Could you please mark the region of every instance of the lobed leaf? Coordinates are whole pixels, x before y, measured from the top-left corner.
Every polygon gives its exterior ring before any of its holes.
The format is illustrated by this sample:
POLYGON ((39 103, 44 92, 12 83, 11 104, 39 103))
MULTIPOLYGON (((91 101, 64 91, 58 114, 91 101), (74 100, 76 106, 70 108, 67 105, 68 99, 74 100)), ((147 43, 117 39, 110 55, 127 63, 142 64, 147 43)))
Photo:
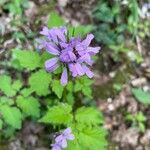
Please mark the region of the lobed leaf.
POLYGON ((75 118, 77 122, 88 125, 97 125, 104 122, 103 121, 102 115, 97 109, 90 107, 82 107, 78 109, 77 110, 75 113, 75 118))
POLYGON ((62 103, 63 104, 60 104, 56 106, 54 106, 48 109, 47 113, 40 119, 40 122, 47 123, 55 125, 59 125, 62 124, 66 125, 72 122, 73 117, 71 113, 72 109, 70 105, 62 103))
POLYGON ((33 97, 29 96, 31 97, 26 97, 18 96, 16 100, 17 105, 20 109, 21 107, 21 109, 27 116, 38 117, 40 116, 40 104, 38 100, 33 97))
POLYGON ((33 70, 42 66, 41 61, 40 55, 36 52, 35 51, 23 50, 19 50, 15 49, 14 48, 13 53, 18 61, 19 61, 21 66, 29 70, 33 70))
POLYGON ((60 81, 56 80, 53 80, 52 85, 52 91, 59 97, 57 98, 62 98, 62 96, 64 88, 61 84, 60 81))
POLYGON ((7 105, 3 105, 0 107, 0 111, 5 122, 11 126, 16 129, 20 129, 21 127, 22 119, 22 115, 19 109, 15 107, 11 107, 7 105))
POLYGON ((37 95, 41 96, 45 96, 49 94, 50 92, 49 87, 51 80, 51 75, 44 70, 43 71, 42 69, 34 73, 32 73, 29 79, 29 83, 31 90, 36 92, 37 95))

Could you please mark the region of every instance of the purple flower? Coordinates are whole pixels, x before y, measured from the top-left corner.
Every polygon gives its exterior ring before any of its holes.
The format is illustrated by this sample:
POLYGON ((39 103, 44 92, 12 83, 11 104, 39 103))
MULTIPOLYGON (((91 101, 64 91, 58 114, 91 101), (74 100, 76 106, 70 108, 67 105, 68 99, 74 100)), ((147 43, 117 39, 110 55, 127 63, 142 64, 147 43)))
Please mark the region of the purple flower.
POLYGON ((67 146, 67 140, 74 140, 75 138, 73 134, 72 135, 72 131, 71 128, 69 128, 65 129, 62 133, 63 134, 61 134, 55 138, 55 144, 50 145, 52 146, 52 150, 61 150, 61 148, 66 148, 67 146))
POLYGON ((45 62, 45 67, 48 72, 52 72, 56 70, 58 67, 63 66, 63 69, 61 77, 61 84, 65 86, 68 82, 68 71, 72 73, 70 74, 74 77, 86 75, 90 78, 92 78, 94 74, 93 73, 89 68, 88 66, 92 66, 93 62, 92 58, 90 57, 95 55, 99 52, 100 48, 101 47, 90 47, 90 44, 94 37, 93 34, 88 34, 86 38, 83 40, 79 37, 72 37, 72 38, 68 40, 67 35, 67 29, 64 27, 55 28, 49 29, 45 26, 42 31, 39 33, 45 36, 43 42, 39 41, 39 48, 45 48, 47 52, 55 56, 45 62))
POLYGON ((61 150, 61 145, 58 143, 54 143, 56 144, 51 144, 52 148, 52 150, 61 150))

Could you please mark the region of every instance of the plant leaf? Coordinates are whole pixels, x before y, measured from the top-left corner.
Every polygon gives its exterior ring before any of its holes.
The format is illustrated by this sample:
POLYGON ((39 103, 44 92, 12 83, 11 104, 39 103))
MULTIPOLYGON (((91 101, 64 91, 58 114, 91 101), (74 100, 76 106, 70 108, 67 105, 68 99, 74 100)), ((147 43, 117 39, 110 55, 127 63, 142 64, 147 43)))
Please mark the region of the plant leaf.
POLYGON ((2 116, 5 122, 11 126, 16 129, 20 129, 21 127, 22 119, 22 115, 19 109, 15 107, 11 107, 7 105, 2 105, 4 106, 1 106, 0 110, 2 114, 2 116))
POLYGON ((52 14, 51 12, 48 20, 48 26, 49 28, 56 27, 63 26, 65 23, 64 19, 57 14, 56 12, 52 12, 52 14))
POLYGON ((144 104, 150 104, 150 93, 146 92, 145 92, 140 88, 133 88, 132 91, 133 94, 138 101, 144 104))
POLYGON ((21 96, 18 96, 16 102, 18 107, 21 108, 21 109, 27 116, 38 117, 40 116, 40 107, 39 109, 40 105, 40 104, 38 100, 33 97, 29 96, 31 97, 27 97, 25 98, 21 96))
POLYGON ((0 78, 0 89, 3 93, 4 91, 4 94, 8 95, 6 96, 10 96, 10 97, 15 95, 16 93, 16 92, 11 86, 11 81, 12 83, 11 79, 12 78, 6 75, 1 75, 0 78))
POLYGON ((33 72, 29 79, 29 83, 30 87, 32 90, 33 91, 35 91, 37 95, 41 96, 45 96, 50 93, 49 87, 51 79, 51 75, 44 70, 40 70, 38 71, 34 73, 33 72))
POLYGON ((60 104, 56 106, 54 106, 48 109, 47 113, 40 119, 40 122, 52 124, 54 125, 63 124, 65 125, 70 123, 72 121, 73 117, 71 113, 72 109, 70 105, 62 103, 63 104, 60 104))
POLYGON ((53 80, 52 85, 52 91, 59 97, 57 98, 61 98, 63 93, 64 88, 61 84, 60 81, 56 80, 53 80))
POLYGON ((103 119, 102 115, 97 109, 90 107, 82 107, 78 109, 77 110, 75 113, 75 117, 76 121, 83 124, 92 125, 97 125, 101 123, 103 123, 103 119))
POLYGON ((21 66, 27 69, 32 70, 33 70, 42 66, 41 61, 41 59, 38 53, 34 51, 24 50, 19 50, 15 49, 14 48, 13 53, 15 56, 17 60, 19 60, 21 66))

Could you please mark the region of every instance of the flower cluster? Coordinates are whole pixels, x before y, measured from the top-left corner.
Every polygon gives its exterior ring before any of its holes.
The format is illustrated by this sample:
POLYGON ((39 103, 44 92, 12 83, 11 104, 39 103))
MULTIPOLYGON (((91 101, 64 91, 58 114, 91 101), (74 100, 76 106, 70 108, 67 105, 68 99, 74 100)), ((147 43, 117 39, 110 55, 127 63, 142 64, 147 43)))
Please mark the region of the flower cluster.
POLYGON ((47 52, 55 56, 55 57, 50 59, 45 62, 45 67, 47 71, 52 72, 58 68, 58 67, 63 66, 63 71, 61 77, 61 83, 62 85, 66 85, 68 81, 68 71, 71 72, 71 73, 73 77, 82 76, 86 74, 89 78, 92 78, 94 74, 93 73, 89 68, 88 66, 92 66, 93 62, 91 56, 95 55, 99 52, 100 48, 101 47, 90 47, 90 44, 93 38, 94 38, 93 34, 88 34, 86 38, 83 40, 79 37, 73 37, 69 40, 67 36, 68 34, 67 28, 63 27, 49 29, 46 27, 44 27, 40 34, 44 35, 44 41, 40 41, 40 48, 45 48, 47 52))
POLYGON ((75 137, 74 136, 72 133, 72 132, 71 128, 68 128, 64 130, 62 134, 61 134, 55 138, 55 143, 50 146, 52 146, 52 150, 61 150, 62 148, 66 148, 67 146, 67 140, 74 140, 75 137))

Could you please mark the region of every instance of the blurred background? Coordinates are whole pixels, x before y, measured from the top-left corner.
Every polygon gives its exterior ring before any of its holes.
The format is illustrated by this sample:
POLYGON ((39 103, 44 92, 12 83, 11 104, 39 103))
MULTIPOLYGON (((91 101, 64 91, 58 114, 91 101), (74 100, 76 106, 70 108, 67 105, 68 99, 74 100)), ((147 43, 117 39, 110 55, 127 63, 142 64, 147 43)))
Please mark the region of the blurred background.
MULTIPOLYGON (((78 33, 83 32, 87 33, 92 32, 95 36, 95 45, 101 46, 101 51, 96 59, 96 62, 93 69, 95 73, 93 88, 94 99, 99 109, 103 112, 105 119, 104 127, 108 130, 108 142, 109 144, 107 150, 150 150, 150 77, 150 1, 142 0, 56 0, 0 0, 0 73, 4 73, 6 70, 11 71, 5 67, 13 64, 7 64, 6 61, 10 59, 10 50, 14 48, 27 49, 37 49, 36 39, 39 37, 39 32, 43 26, 48 24, 49 28, 55 25, 61 25, 62 19, 65 20, 66 26, 70 24, 74 26, 78 26, 78 33)), ((22 129, 14 135, 9 130, 5 131, 5 138, 3 138, 0 132, 0 150, 32 150, 47 150, 49 145, 48 143, 49 135, 45 131, 45 127, 36 124, 27 120, 24 124, 22 129)))

